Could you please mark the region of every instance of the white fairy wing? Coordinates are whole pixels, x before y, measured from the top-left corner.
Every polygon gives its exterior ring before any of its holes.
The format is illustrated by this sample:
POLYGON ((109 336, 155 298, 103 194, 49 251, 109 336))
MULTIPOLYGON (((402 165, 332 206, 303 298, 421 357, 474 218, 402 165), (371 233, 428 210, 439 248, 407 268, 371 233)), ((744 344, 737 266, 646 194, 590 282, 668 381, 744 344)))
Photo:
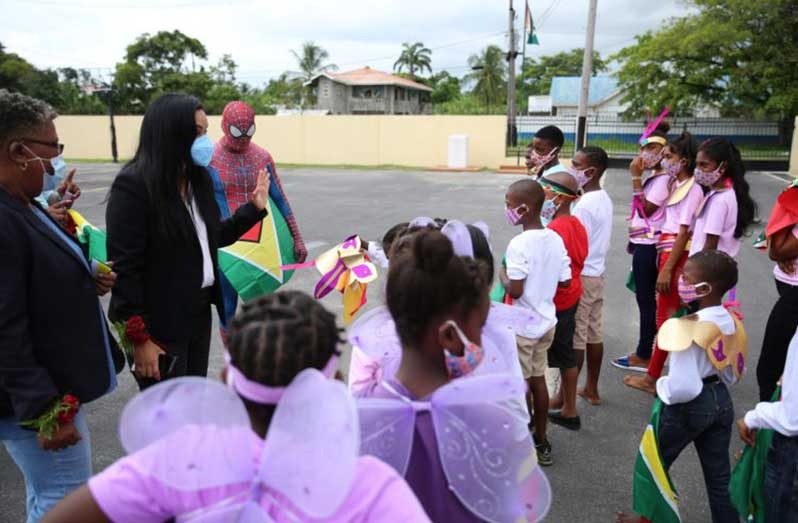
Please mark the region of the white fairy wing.
POLYGON ((226 386, 218 382, 198 377, 183 377, 165 381, 147 389, 134 397, 127 403, 120 418, 119 435, 122 446, 129 454, 137 451, 187 425, 213 425, 221 427, 250 426, 249 418, 241 399, 226 386))
POLYGON ((401 343, 397 334, 394 321, 386 307, 382 306, 373 309, 364 314, 353 323, 348 332, 348 339, 351 344, 357 346, 368 356, 380 362, 383 379, 393 378, 401 362, 401 343))
POLYGON ((542 319, 538 314, 530 309, 524 307, 514 306, 492 301, 487 322, 493 325, 507 329, 511 329, 515 332, 522 332, 532 330, 542 319))
POLYGON ((123 448, 129 453, 137 452, 148 474, 166 485, 185 491, 193 491, 251 481, 255 471, 252 442, 254 437, 246 410, 239 397, 221 383, 197 377, 184 377, 163 382, 148 389, 133 398, 126 406, 120 419, 119 432, 123 448))
POLYGON ((451 488, 463 504, 474 514, 484 520, 496 523, 513 523, 521 519, 535 521, 533 515, 543 501, 534 496, 523 496, 524 488, 533 473, 543 475, 537 464, 534 446, 525 421, 508 404, 524 392, 524 380, 506 375, 483 375, 464 380, 456 380, 436 391, 432 398, 432 414, 441 462, 451 488))
POLYGON ((328 379, 315 369, 306 369, 296 376, 285 392, 273 416, 263 450, 258 478, 261 483, 283 494, 305 514, 314 518, 323 518, 332 515, 346 499, 355 476, 359 447, 358 414, 354 401, 349 395, 343 383, 328 379))
POLYGON ((378 398, 366 398, 357 400, 361 437, 361 455, 372 455, 394 468, 400 475, 404 476, 409 462, 413 441, 416 415, 411 402, 398 398, 394 399, 378 398))

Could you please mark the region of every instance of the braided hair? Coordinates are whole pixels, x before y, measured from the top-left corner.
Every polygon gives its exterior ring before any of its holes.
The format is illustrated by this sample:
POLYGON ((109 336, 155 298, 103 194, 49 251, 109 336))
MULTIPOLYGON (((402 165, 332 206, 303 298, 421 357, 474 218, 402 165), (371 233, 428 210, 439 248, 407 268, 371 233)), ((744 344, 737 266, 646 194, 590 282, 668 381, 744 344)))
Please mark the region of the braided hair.
POLYGON ((287 386, 299 372, 308 368, 323 369, 336 352, 341 341, 341 331, 337 325, 335 316, 307 294, 297 291, 281 291, 246 302, 233 320, 229 331, 228 348, 232 363, 249 379, 268 386, 278 387, 287 386))
POLYGON ((395 322, 399 338, 405 346, 418 346, 432 322, 448 313, 467 312, 477 307, 487 295, 486 269, 481 261, 455 255, 451 242, 439 231, 423 230, 404 237, 395 245, 386 288, 387 306, 395 322))

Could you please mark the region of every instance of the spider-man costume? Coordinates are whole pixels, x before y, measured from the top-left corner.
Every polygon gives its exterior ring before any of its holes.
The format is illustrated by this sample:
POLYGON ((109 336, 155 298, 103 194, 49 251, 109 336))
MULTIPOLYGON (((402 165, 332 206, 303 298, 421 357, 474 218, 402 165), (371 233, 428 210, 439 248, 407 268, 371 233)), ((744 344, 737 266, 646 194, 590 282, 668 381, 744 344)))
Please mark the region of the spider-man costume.
MULTIPOLYGON (((296 220, 287 198, 284 192, 272 157, 268 151, 251 142, 255 129, 255 113, 252 107, 240 100, 228 103, 223 112, 222 127, 224 135, 215 145, 210 171, 212 176, 219 206, 223 216, 228 216, 235 212, 238 207, 248 202, 250 195, 255 188, 259 171, 265 169, 269 171, 271 179, 269 196, 281 213, 290 231, 294 244, 294 253, 297 263, 304 262, 308 254, 296 220)), ((236 310, 237 295, 229 283, 220 273, 228 318, 221 318, 223 340, 225 337, 225 326, 236 310)))
POLYGON ((227 104, 223 112, 222 123, 223 137, 216 143, 211 166, 217 171, 224 186, 230 210, 233 214, 238 207, 249 201, 249 196, 256 186, 258 172, 264 168, 271 172, 271 183, 269 195, 280 210, 291 232, 294 242, 295 255, 298 263, 305 261, 307 253, 297 222, 283 189, 272 157, 268 151, 251 142, 255 129, 255 113, 252 107, 242 101, 234 101, 227 104))

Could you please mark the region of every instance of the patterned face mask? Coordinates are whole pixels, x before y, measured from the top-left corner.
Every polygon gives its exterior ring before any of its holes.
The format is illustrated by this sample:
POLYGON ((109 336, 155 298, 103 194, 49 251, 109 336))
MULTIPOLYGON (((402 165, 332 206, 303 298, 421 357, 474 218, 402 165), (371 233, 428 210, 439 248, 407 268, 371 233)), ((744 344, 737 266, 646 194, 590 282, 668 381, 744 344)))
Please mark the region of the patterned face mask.
POLYGON ((666 159, 662 159, 661 166, 668 176, 672 178, 677 178, 682 169, 682 164, 681 160, 673 163, 670 162, 666 159))
POLYGON ((704 171, 697 167, 696 167, 694 171, 694 175, 696 182, 703 186, 708 187, 714 186, 722 176, 723 174, 721 171, 721 166, 717 166, 719 167, 712 171, 704 171))
POLYGON ((678 293, 680 298, 683 303, 688 304, 693 302, 707 295, 711 292, 711 285, 705 282, 702 282, 694 284, 687 283, 681 275, 678 280, 678 293), (708 290, 704 293, 700 293, 697 289, 699 287, 707 287, 708 290))
POLYGON ((530 150, 529 161, 530 165, 537 167, 541 167, 547 164, 554 158, 558 151, 558 148, 553 148, 549 153, 545 155, 541 155, 534 150, 535 149, 530 150))
POLYGON ((576 179, 579 189, 581 189, 589 182, 592 177, 585 173, 592 168, 588 167, 587 169, 578 170, 573 167, 569 167, 565 170, 576 179))
POLYGON ((510 225, 515 226, 519 225, 525 213, 521 214, 520 210, 526 209, 526 205, 523 204, 515 208, 505 207, 505 211, 507 220, 510 225))
POLYGON ((559 208, 560 204, 555 204, 554 199, 548 199, 544 201, 541 210, 541 221, 544 226, 547 226, 553 219, 559 208))
POLYGON ((644 168, 648 169, 652 169, 661 161, 663 154, 662 150, 656 152, 648 150, 643 150, 640 155, 642 159, 644 168))
POLYGON ((484 348, 469 340, 454 321, 449 320, 443 326, 453 326, 464 347, 463 356, 457 356, 444 349, 445 360, 448 374, 451 379, 459 378, 473 372, 476 367, 483 361, 485 355, 484 348))

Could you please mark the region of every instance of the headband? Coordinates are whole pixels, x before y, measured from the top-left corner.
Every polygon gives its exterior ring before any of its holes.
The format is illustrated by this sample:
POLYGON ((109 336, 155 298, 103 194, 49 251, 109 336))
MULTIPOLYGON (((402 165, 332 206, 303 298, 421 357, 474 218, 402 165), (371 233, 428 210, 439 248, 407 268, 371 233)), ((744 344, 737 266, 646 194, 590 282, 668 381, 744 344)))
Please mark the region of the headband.
POLYGON ((563 185, 554 181, 550 180, 546 178, 542 178, 539 182, 543 186, 547 187, 554 192, 564 196, 575 198, 577 195, 574 191, 563 185))
MULTIPOLYGON (((256 403, 268 405, 275 405, 280 401, 287 387, 286 386, 276 387, 268 386, 258 382, 248 379, 236 366, 232 364, 230 354, 225 352, 224 357, 227 364, 227 383, 241 396, 256 403)), ((328 378, 332 377, 337 367, 340 352, 336 351, 321 371, 324 376, 328 378)))
POLYGON ((666 138, 658 136, 650 136, 645 138, 641 138, 639 142, 641 148, 647 145, 652 143, 656 143, 664 146, 668 144, 666 138))

